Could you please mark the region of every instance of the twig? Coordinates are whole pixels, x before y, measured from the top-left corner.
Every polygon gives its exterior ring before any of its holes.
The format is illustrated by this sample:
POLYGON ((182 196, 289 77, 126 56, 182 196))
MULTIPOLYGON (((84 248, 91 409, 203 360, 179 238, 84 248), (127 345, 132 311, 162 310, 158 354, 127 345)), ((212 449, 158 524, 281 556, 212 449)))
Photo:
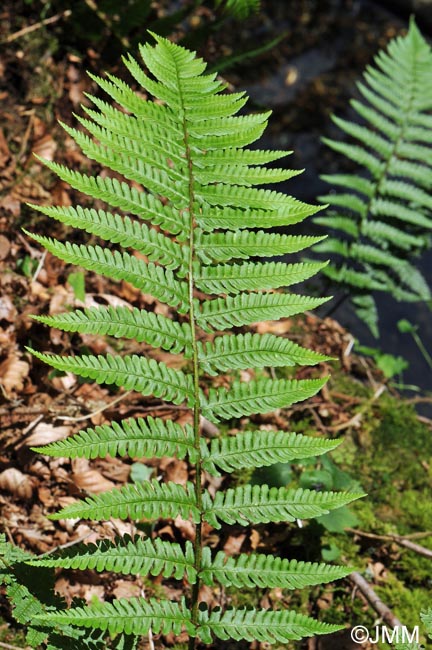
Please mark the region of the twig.
POLYGON ((92 530, 83 535, 76 539, 66 543, 57 546, 53 548, 39 556, 38 557, 38 558, 42 558, 46 556, 54 553, 60 550, 62 550, 71 547, 80 543, 86 539, 91 535, 94 534, 92 530))
POLYGON ((413 533, 412 535, 402 536, 392 534, 384 535, 379 535, 362 531, 356 529, 346 528, 345 531, 365 537, 385 541, 391 541, 397 543, 397 544, 415 552, 423 557, 432 558, 432 550, 428 548, 411 541, 412 538, 428 537, 432 536, 432 532, 413 533))
POLYGON ((346 422, 342 423, 338 425, 327 427, 328 431, 337 432, 346 429, 352 426, 358 426, 361 422, 362 416, 368 409, 382 394, 386 390, 386 386, 384 384, 380 384, 376 389, 373 395, 355 415, 346 422))
POLYGON ((395 534, 387 534, 381 535, 364 531, 357 529, 347 527, 344 530, 351 533, 359 535, 365 537, 374 539, 387 540, 393 540, 397 539, 401 540, 414 539, 424 538, 432 536, 432 531, 422 531, 409 534, 402 536, 395 534))
POLYGON ((367 581, 357 572, 353 572, 348 576, 350 580, 359 590, 363 594, 370 604, 380 616, 384 622, 394 628, 399 627, 403 627, 400 621, 386 604, 381 600, 367 581))
POLYGON ((38 276, 44 265, 48 250, 44 250, 41 256, 37 267, 32 277, 32 282, 35 282, 38 276))
POLYGON ((67 416, 57 416, 57 419, 64 421, 73 422, 78 422, 90 419, 94 416, 102 412, 124 399, 134 391, 130 390, 125 393, 119 396, 112 401, 108 403, 96 410, 84 416, 75 417, 67 416))
POLYGON ((62 12, 51 17, 45 19, 32 25, 27 26, 3 39, 1 43, 10 43, 24 35, 28 34, 37 30, 44 26, 55 23, 62 18, 67 18, 73 13, 69 9, 62 12))
POLYGON ((95 12, 98 17, 111 31, 119 40, 123 47, 127 49, 130 47, 130 43, 129 39, 125 36, 119 35, 116 30, 114 23, 108 14, 99 9, 95 0, 84 0, 85 4, 93 11, 95 12))
MULTIPOLYGON (((17 646, 6 643, 0 641, 0 648, 4 648, 7 650, 23 650, 23 648, 17 647, 17 646)), ((26 646, 24 650, 27 650, 29 647, 30 646, 26 646)))

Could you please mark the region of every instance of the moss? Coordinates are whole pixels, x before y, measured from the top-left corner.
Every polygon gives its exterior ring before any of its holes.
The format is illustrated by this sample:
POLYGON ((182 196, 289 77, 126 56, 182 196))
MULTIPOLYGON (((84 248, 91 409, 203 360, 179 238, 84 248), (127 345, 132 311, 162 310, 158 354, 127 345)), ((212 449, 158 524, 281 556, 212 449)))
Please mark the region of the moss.
POLYGON ((416 626, 420 624, 420 642, 424 642, 425 638, 421 636, 422 628, 419 614, 421 610, 426 610, 430 605, 430 591, 418 588, 413 588, 407 589, 404 583, 390 573, 387 577, 386 584, 375 588, 376 592, 383 601, 391 608, 394 613, 410 631, 416 626))

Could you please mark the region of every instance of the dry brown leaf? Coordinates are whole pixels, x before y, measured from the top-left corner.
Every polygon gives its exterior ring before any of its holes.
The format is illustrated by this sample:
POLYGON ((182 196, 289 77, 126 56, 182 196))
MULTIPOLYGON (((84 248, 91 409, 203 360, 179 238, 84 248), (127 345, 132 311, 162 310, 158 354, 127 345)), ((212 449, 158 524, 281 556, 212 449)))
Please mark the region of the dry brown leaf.
POLYGON ((190 541, 194 541, 196 533, 195 532, 195 526, 191 521, 183 519, 178 515, 174 521, 174 527, 181 531, 183 538, 190 541))
POLYGON ((36 141, 33 146, 33 153, 47 160, 53 161, 54 155, 57 148, 57 144, 56 143, 50 134, 46 134, 36 141))
POLYGON ((29 476, 24 474, 16 468, 9 468, 0 473, 0 489, 4 490, 22 499, 30 499, 33 494, 33 485, 29 476))
POLYGON ((225 553, 229 556, 236 555, 240 552, 242 546, 247 536, 245 533, 238 536, 234 536, 230 535, 225 543, 223 548, 225 553))
POLYGON ((75 485, 81 490, 94 494, 101 493, 112 489, 115 485, 113 482, 107 479, 97 470, 91 468, 88 461, 83 458, 79 458, 72 461, 72 479, 75 485))
POLYGON ((60 426, 54 426, 48 423, 41 421, 34 429, 30 436, 25 440, 25 444, 30 447, 33 446, 39 446, 48 444, 66 438, 72 432, 72 427, 64 425, 60 426))
POLYGON ((188 469, 187 464, 184 460, 173 459, 165 468, 166 475, 166 479, 175 483, 185 486, 188 480, 188 469))
POLYGON ((4 296, 0 296, 0 320, 5 320, 8 322, 14 322, 16 318, 17 314, 16 308, 15 308, 10 297, 6 295, 2 295, 4 296))
POLYGON ((7 258, 11 249, 11 246, 9 240, 4 235, 0 235, 0 260, 3 260, 7 258))
POLYGON ((4 391, 9 395, 14 392, 19 392, 23 390, 24 386, 24 380, 28 375, 30 367, 28 363, 20 359, 16 353, 13 353, 0 364, 0 383, 3 387, 4 391))
POLYGON ((130 581, 119 579, 114 582, 114 587, 111 593, 117 598, 124 598, 139 597, 141 594, 141 589, 139 585, 130 581))

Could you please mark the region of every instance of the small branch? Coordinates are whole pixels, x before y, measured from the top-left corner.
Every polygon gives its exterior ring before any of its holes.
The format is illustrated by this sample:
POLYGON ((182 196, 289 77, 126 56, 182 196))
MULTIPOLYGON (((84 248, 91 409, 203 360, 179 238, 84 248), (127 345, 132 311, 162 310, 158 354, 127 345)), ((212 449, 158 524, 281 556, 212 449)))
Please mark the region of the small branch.
MULTIPOLYGON (((7 650, 23 650, 23 648, 13 645, 6 643, 0 641, 0 648, 3 648, 7 650)), ((29 646, 26 646, 24 650, 30 649, 29 646)))
POLYGON ((386 390, 386 386, 384 384, 380 384, 376 389, 373 395, 355 415, 346 422, 342 423, 338 425, 327 427, 328 431, 337 432, 344 430, 353 426, 359 426, 361 422, 362 418, 364 414, 369 408, 382 394, 386 390))
POLYGON ((1 41, 3 43, 8 43, 12 42, 25 35, 33 32, 47 25, 53 24, 63 18, 68 18, 72 13, 72 11, 68 9, 60 13, 29 26, 27 26, 16 32, 11 34, 1 41))
POLYGON ((59 420, 71 422, 78 422, 90 419, 94 416, 99 414, 124 399, 134 391, 130 390, 114 399, 114 400, 108 403, 96 410, 84 416, 75 417, 67 416, 57 416, 58 421, 59 420))
POLYGON ((89 531, 89 532, 81 536, 76 539, 66 543, 57 546, 37 557, 42 558, 46 556, 50 555, 56 552, 73 546, 85 541, 89 536, 93 534, 93 531, 89 531))
POLYGON ((432 550, 410 540, 414 538, 428 537, 432 536, 432 532, 427 531, 425 532, 414 533, 410 535, 404 536, 394 535, 396 534, 381 535, 370 533, 355 529, 347 528, 344 530, 353 534, 372 539, 394 542, 401 546, 413 551, 422 556, 432 559, 432 550))
POLYGON ((432 531, 423 531, 417 532, 402 536, 396 534, 378 535, 380 534, 371 533, 357 529, 347 527, 344 531, 361 536, 373 539, 392 541, 414 539, 424 538, 432 536, 432 531))
POLYGON ((381 600, 367 581, 357 572, 353 572, 348 576, 350 580, 366 598, 370 604, 380 616, 382 620, 393 628, 399 627, 403 627, 400 621, 386 604, 381 600))

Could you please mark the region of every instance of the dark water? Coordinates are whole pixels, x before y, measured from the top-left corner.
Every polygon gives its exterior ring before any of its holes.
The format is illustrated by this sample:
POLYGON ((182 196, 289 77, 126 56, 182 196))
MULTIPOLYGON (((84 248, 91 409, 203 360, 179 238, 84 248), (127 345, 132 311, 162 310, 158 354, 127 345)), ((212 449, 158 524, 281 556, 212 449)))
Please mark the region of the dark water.
MULTIPOLYGON (((328 186, 320 180, 319 174, 336 172, 341 159, 320 143, 320 136, 325 135, 340 138, 340 133, 331 123, 329 117, 332 112, 350 118, 348 99, 356 95, 355 82, 378 50, 408 25, 408 15, 396 11, 400 3, 394 3, 394 12, 376 2, 352 2, 348 1, 296 3, 269 3, 265 5, 278 29, 290 31, 290 36, 283 42, 276 61, 269 60, 265 71, 259 65, 242 84, 255 104, 273 109, 268 131, 259 148, 294 149, 294 154, 286 159, 286 165, 291 168, 306 168, 304 173, 286 183, 283 190, 307 202, 316 203, 316 197, 328 191, 328 186), (302 5, 304 13, 309 11, 303 36, 301 20, 297 21, 290 13, 290 4, 302 5)), ((405 318, 418 326, 418 331, 427 349, 432 353, 431 312, 427 305, 420 303, 398 303, 386 294, 376 294, 380 320, 380 338, 376 340, 365 325, 359 321, 346 300, 332 315, 360 340, 361 344, 379 348, 384 352, 403 356, 409 363, 409 368, 403 372, 403 383, 415 385, 426 391, 432 390, 432 372, 409 334, 400 334, 397 327, 398 320, 405 318)), ((426 252, 418 264, 428 283, 432 286, 432 251, 426 252)), ((311 223, 301 225, 301 231, 310 233, 311 223)), ((422 23, 423 35, 428 36, 432 31, 422 23)), ((432 409, 427 407, 428 415, 432 416, 432 409)), ((325 305, 321 314, 329 310, 325 305)), ((334 305, 339 297, 336 291, 334 305)))

